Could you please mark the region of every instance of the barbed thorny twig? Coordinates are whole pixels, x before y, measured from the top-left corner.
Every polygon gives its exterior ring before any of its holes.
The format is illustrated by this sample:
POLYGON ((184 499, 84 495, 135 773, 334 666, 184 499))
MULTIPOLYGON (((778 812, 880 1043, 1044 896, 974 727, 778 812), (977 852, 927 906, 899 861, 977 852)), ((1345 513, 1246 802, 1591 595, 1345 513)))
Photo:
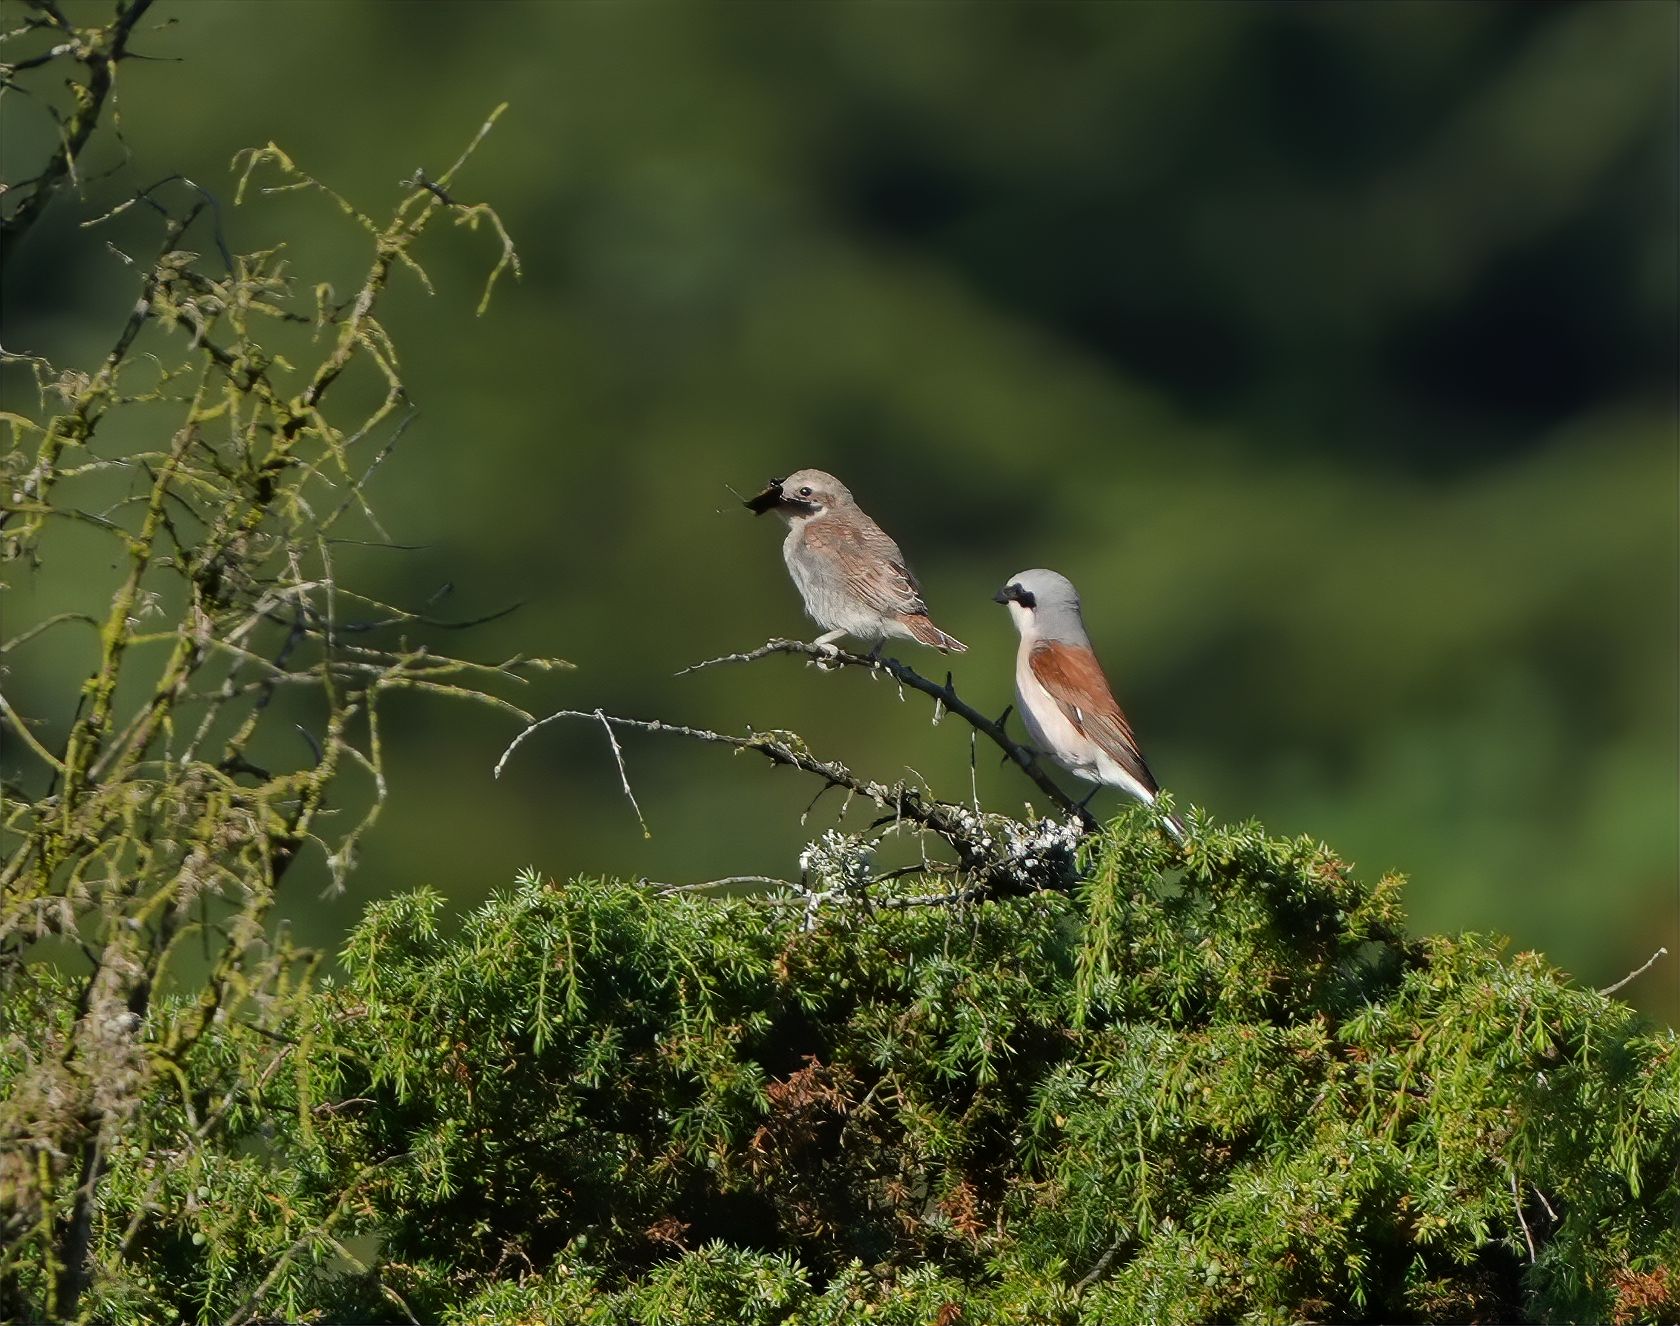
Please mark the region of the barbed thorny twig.
POLYGON ((796 655, 830 666, 859 668, 894 678, 897 682, 931 697, 935 703, 934 722, 938 722, 944 710, 957 715, 1001 750, 1006 759, 1021 769, 1060 811, 1077 818, 1089 831, 1097 826, 1089 812, 1060 788, 1039 765, 1031 749, 1009 738, 1004 726, 1009 710, 996 720, 983 714, 958 696, 950 673, 943 684, 930 680, 892 657, 863 655, 791 639, 774 639, 752 650, 709 659, 680 670, 679 676, 724 664, 753 662, 776 655, 796 655))
MULTIPOLYGON (((1074 877, 1074 854, 1087 829, 1078 817, 1023 822, 938 799, 921 788, 902 781, 890 783, 860 775, 838 761, 817 757, 797 734, 780 730, 754 731, 742 736, 658 719, 646 720, 607 714, 599 710, 564 709, 529 724, 508 744, 493 769, 499 779, 515 752, 528 738, 552 723, 573 719, 604 723, 616 729, 667 735, 759 754, 773 764, 797 769, 864 799, 883 812, 870 827, 892 832, 906 826, 944 841, 956 854, 955 867, 977 887, 998 892, 1067 887, 1074 877)), ((862 887, 873 881, 857 864, 855 853, 837 852, 837 872, 851 874, 851 883, 862 887)), ((866 853, 869 845, 858 842, 858 851, 866 853)))

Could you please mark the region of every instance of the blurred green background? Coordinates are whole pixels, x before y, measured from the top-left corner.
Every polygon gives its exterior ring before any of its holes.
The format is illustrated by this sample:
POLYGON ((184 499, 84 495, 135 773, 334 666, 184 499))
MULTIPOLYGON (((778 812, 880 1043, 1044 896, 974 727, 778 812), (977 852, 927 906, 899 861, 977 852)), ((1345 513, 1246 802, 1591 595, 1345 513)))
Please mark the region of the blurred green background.
MULTIPOLYGON (((954 665, 960 690, 992 712, 1009 701, 1014 633, 989 596, 1012 571, 1048 564, 1081 586, 1092 632, 1156 772, 1180 803, 1327 839, 1364 871, 1404 870, 1417 928, 1496 928, 1602 986, 1680 938, 1676 377, 1677 15, 1674 5, 611 4, 161 0, 120 75, 122 150, 103 130, 81 195, 59 199, 4 285, 4 345, 72 367, 97 363, 135 295, 105 239, 121 237, 77 223, 177 170, 232 202, 231 154, 271 140, 369 212, 386 212, 417 165, 441 171, 497 102, 512 105, 455 190, 498 207, 519 245, 525 275, 473 318, 493 239, 436 230, 424 254, 438 294, 400 277, 386 312, 421 416, 369 489, 393 538, 421 550, 345 549, 340 576, 411 606, 453 582, 444 611, 465 617, 523 599, 521 611, 447 644, 483 658, 546 652, 575 661, 525 700, 720 725, 796 727, 818 748, 883 777, 911 768, 949 796, 968 790, 968 733, 861 675, 822 676, 785 659, 676 679, 678 667, 779 634, 811 633, 779 558, 780 526, 750 518, 729 494, 806 464, 836 471, 909 553, 938 620, 972 646, 954 665)), ((786 876, 839 800, 798 821, 814 785, 711 749, 630 737, 625 759, 654 835, 644 841, 597 728, 552 726, 524 746, 499 784, 489 772, 514 726, 449 704, 397 699, 387 714, 393 797, 346 898, 321 899, 313 876, 289 892, 300 936, 332 948, 364 900, 425 882, 470 905, 521 867, 687 881, 747 871, 786 876)), ((362 238, 319 196, 285 195, 224 212, 234 249, 289 239, 300 279, 353 283, 366 261, 362 238)), ((65 723, 84 657, 46 640, 12 659, 7 693, 26 711, 65 723)), ((71 563, 7 571, 9 623, 22 626, 91 592, 71 563)), ((53 131, 37 105, 13 95, 3 107, 7 176, 33 174, 53 131)), ((1669 957, 1625 992, 1656 1017, 1680 1020, 1680 958, 1669 957)), ((1017 808, 1031 785, 981 756, 981 796, 1017 808)), ((937 675, 940 658, 905 645, 905 661, 937 675)), ((102 20, 104 4, 66 3, 74 18, 102 20)))

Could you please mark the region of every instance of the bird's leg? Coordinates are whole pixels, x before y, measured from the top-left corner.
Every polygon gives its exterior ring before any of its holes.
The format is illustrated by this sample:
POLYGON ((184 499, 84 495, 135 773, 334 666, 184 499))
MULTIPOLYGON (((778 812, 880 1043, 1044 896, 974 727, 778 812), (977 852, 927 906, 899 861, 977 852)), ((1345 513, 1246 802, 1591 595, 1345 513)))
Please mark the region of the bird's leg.
POLYGON ((812 664, 825 671, 837 669, 840 665, 833 659, 838 653, 838 648, 833 642, 846 634, 844 630, 831 630, 817 637, 812 643, 822 656, 811 660, 812 664))
POLYGON ((1084 799, 1079 802, 1079 807, 1082 811, 1087 809, 1090 802, 1101 789, 1103 785, 1099 783, 1093 786, 1091 790, 1084 799))

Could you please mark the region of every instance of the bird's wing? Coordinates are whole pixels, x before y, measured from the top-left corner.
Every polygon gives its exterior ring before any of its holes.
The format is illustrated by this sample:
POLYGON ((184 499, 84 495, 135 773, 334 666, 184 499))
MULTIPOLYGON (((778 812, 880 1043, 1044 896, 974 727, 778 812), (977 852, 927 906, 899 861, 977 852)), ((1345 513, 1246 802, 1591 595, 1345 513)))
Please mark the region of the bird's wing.
POLYGON ((906 564, 895 542, 861 512, 858 520, 817 519, 807 522, 803 538, 809 550, 829 558, 841 575, 849 591, 874 610, 884 614, 926 615, 927 609, 918 583, 906 564))
POLYGON ((1150 793, 1160 790, 1147 765, 1127 719, 1117 703, 1093 651, 1058 642, 1045 641, 1035 646, 1027 658, 1031 672, 1079 733, 1097 745, 1150 793))

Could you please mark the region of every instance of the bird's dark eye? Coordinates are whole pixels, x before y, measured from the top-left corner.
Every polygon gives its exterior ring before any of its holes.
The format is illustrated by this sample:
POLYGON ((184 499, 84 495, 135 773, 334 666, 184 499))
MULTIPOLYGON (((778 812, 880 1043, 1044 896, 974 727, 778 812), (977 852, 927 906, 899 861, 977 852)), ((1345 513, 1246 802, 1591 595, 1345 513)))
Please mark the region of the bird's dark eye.
POLYGON ((805 498, 809 498, 813 492, 810 486, 804 486, 799 489, 799 496, 805 498))
POLYGON ((1036 605, 1036 597, 1030 592, 1025 590, 1019 586, 1015 586, 1017 602, 1024 608, 1033 609, 1036 605))

